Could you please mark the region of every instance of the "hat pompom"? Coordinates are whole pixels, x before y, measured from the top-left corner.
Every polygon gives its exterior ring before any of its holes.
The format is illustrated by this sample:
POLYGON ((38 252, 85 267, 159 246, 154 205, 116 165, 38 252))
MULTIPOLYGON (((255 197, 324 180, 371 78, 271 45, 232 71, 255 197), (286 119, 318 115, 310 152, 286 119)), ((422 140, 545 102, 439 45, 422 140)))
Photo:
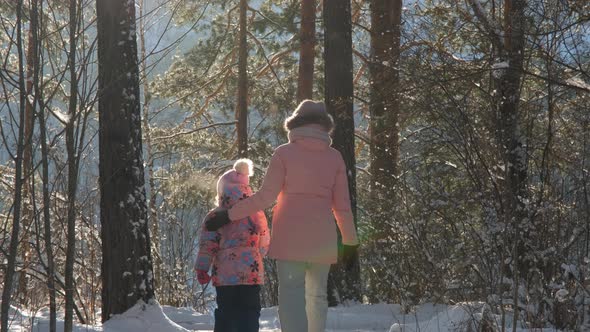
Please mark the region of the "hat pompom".
POLYGON ((254 172, 254 168, 253 163, 250 159, 238 159, 234 164, 233 168, 237 173, 249 176, 252 176, 254 172))

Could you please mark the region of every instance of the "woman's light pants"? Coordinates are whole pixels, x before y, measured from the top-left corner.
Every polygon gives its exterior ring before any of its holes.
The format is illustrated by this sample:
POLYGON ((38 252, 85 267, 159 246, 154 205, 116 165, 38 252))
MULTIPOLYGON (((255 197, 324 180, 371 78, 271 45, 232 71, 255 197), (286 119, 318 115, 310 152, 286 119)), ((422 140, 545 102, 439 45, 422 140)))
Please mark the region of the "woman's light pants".
POLYGON ((325 332, 328 307, 327 294, 327 283, 330 266, 329 264, 322 264, 277 260, 279 283, 279 315, 282 332, 325 332))

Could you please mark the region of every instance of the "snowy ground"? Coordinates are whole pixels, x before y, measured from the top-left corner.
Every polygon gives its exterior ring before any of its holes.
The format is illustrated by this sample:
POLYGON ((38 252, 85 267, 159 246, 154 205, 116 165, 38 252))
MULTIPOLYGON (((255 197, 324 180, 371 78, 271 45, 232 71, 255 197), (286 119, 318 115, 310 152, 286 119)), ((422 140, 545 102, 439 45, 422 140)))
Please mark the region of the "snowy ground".
MULTIPOLYGON (((424 304, 411 313, 403 314, 399 305, 381 305, 355 305, 344 307, 331 308, 328 317, 327 332, 350 332, 354 331, 369 332, 379 331, 386 332, 419 332, 472 331, 477 331, 478 322, 481 315, 481 306, 464 304, 451 306, 443 305, 424 304)), ((137 305, 124 314, 115 317, 102 326, 93 326, 79 325, 75 327, 75 332, 164 332, 213 331, 213 315, 199 313, 190 308, 182 308, 154 305, 137 305)), ((10 331, 31 331, 35 332, 48 331, 48 311, 42 310, 35 315, 12 308, 12 321, 10 331)), ((261 332, 280 332, 280 326, 276 307, 263 309, 261 316, 261 332)), ((58 331, 63 331, 63 320, 58 320, 58 331)), ((555 331, 554 329, 536 329, 533 331, 555 331)), ((511 320, 506 319, 507 326, 511 326, 511 320)), ((518 330, 522 332, 529 330, 524 327, 518 330)))

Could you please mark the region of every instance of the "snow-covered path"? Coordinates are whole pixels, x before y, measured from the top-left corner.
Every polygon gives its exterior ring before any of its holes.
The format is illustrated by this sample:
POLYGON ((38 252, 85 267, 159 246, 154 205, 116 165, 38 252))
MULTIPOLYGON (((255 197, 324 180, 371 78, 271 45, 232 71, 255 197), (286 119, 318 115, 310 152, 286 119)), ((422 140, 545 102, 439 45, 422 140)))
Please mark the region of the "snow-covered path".
MULTIPOLYGON (((327 332, 419 332, 478 331, 477 325, 481 317, 481 305, 477 304, 441 305, 425 304, 410 313, 404 314, 399 305, 384 304, 370 305, 356 305, 329 308, 327 327, 327 332)), ((142 306, 138 305, 122 315, 116 316, 103 326, 76 325, 75 332, 181 332, 191 331, 208 332, 213 331, 214 320, 211 314, 198 313, 191 308, 180 308, 156 305, 142 306)), ((48 319, 46 309, 38 312, 34 320, 34 328, 30 328, 32 314, 23 311, 13 310, 13 319, 10 331, 31 331, 35 332, 48 331, 48 319)), ((261 315, 261 332, 280 332, 280 326, 277 307, 263 309, 261 315)), ((58 320, 58 331, 63 329, 63 321, 58 320)), ((506 319, 507 326, 511 326, 511 319, 506 319)), ((543 329, 542 331, 555 331, 552 329, 543 329)), ((520 332, 529 331, 525 327, 520 332)))

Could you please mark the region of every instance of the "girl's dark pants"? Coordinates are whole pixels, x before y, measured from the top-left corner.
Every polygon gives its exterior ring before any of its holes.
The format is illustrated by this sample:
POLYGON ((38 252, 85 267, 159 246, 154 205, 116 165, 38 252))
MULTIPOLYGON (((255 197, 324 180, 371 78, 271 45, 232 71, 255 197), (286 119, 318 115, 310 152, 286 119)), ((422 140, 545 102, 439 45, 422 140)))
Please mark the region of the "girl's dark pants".
POLYGON ((220 286, 216 287, 217 297, 216 299, 218 308, 215 311, 215 323, 214 332, 259 332, 259 320, 261 308, 260 299, 260 285, 236 285, 234 286, 220 286))

